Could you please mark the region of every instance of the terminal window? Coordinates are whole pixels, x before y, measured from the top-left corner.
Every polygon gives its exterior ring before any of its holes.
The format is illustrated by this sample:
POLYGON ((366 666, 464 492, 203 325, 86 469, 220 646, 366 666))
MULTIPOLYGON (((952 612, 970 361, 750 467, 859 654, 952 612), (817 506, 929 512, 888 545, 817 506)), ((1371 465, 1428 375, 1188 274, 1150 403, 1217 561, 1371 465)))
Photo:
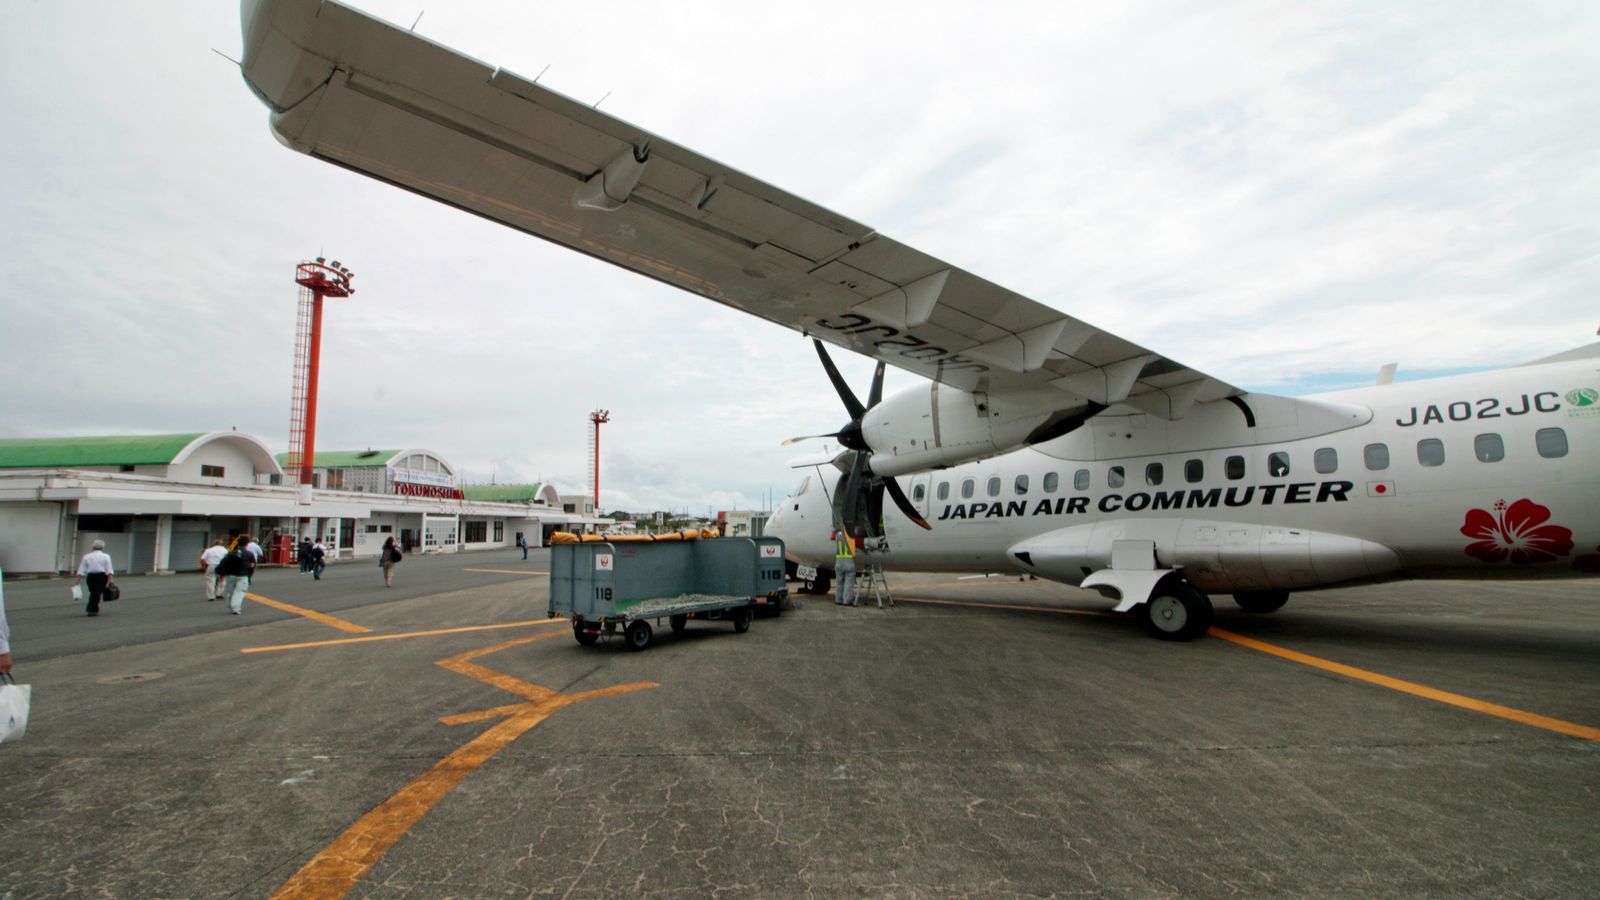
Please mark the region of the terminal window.
POLYGON ((223 477, 225 470, 223 466, 202 464, 200 468, 202 477, 223 477))
POLYGON ((487 522, 483 521, 468 521, 464 523, 464 541, 467 543, 479 543, 487 541, 487 522))

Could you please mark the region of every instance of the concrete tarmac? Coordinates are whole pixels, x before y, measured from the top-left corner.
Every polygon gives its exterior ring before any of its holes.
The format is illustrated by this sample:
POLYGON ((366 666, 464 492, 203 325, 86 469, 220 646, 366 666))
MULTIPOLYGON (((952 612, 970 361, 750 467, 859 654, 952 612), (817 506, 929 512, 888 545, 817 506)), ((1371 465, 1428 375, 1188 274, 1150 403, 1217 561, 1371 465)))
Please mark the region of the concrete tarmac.
POLYGON ((1297 595, 1282 612, 1248 616, 1217 596, 1217 631, 1263 641, 1254 647, 1214 635, 1181 646, 1154 641, 1095 595, 1043 582, 896 573, 897 607, 843 609, 818 596, 740 636, 722 622, 696 622, 637 654, 612 641, 583 649, 562 622, 545 623, 546 577, 463 570, 546 571, 542 559, 492 553, 407 560, 386 591, 374 565, 333 566, 322 583, 287 572, 257 582, 261 594, 369 631, 353 631, 256 603, 235 618, 200 599, 197 577, 126 578, 124 599, 97 620, 55 615, 70 581, 6 583, 19 680, 35 685, 29 735, 0 749, 0 897, 71 896, 512 896, 1236 896, 1592 896, 1600 844, 1600 606, 1595 583, 1415 583, 1297 595))

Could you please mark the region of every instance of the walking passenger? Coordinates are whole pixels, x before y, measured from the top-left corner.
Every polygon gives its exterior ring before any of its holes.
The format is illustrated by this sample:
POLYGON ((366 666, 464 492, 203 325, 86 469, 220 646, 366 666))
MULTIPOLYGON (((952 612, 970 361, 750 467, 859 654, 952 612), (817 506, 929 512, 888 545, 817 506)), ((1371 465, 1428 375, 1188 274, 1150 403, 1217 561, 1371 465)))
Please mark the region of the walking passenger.
POLYGON ((228 554, 222 539, 217 539, 212 545, 202 552, 200 556, 200 564, 202 568, 204 582, 203 586, 206 600, 211 601, 218 599, 220 595, 219 590, 220 584, 217 566, 228 554))
POLYGON ((248 551, 248 541, 240 541, 233 550, 217 565, 217 572, 224 576, 223 594, 228 600, 231 612, 235 615, 242 615, 242 607, 255 567, 255 557, 248 551))
POLYGON ((299 544, 297 553, 301 575, 311 571, 312 563, 311 555, 313 545, 309 536, 302 536, 299 544))
POLYGON ((319 540, 310 547, 310 566, 315 580, 319 580, 326 566, 327 547, 319 540))
POLYGON ((93 617, 99 615, 101 603, 108 585, 114 583, 114 568, 110 556, 104 552, 105 544, 103 540, 94 540, 91 551, 83 556, 78 567, 76 584, 83 585, 87 580, 88 599, 86 609, 87 616, 93 617))
POLYGON ((381 552, 380 560, 386 587, 392 587, 393 570, 396 563, 402 559, 402 552, 396 544, 395 540, 391 535, 386 540, 381 552))

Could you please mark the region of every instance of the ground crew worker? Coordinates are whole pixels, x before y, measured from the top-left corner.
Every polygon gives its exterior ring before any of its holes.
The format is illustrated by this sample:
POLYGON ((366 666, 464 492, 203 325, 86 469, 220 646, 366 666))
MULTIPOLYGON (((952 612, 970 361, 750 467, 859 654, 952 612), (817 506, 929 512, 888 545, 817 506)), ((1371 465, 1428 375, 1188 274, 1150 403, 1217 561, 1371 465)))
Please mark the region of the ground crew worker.
POLYGON ((835 573, 838 579, 835 594, 836 605, 855 606, 855 542, 845 529, 839 529, 835 531, 836 548, 836 558, 835 573))

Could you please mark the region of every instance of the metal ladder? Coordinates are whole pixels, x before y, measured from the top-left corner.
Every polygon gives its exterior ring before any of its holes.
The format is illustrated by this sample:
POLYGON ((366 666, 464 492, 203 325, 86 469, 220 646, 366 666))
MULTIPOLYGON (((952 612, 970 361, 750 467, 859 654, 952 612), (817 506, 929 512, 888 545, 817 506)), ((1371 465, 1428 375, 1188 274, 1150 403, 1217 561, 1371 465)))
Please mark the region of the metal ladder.
POLYGON ((869 581, 869 588, 880 609, 890 608, 894 606, 893 598, 885 575, 881 565, 876 563, 862 563, 862 568, 869 581))

